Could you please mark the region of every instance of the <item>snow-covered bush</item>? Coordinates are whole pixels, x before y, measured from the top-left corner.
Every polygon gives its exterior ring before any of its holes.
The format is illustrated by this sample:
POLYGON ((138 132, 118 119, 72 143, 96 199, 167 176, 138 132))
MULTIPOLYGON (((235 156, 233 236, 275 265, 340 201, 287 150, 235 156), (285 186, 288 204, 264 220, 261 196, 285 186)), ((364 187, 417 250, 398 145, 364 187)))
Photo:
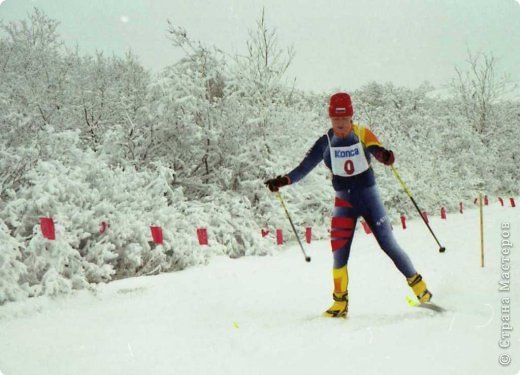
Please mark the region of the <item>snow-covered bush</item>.
POLYGON ((18 248, 18 258, 11 256, 4 263, 20 262, 18 269, 28 271, 4 278, 9 287, 27 285, 29 295, 61 293, 117 278, 183 269, 188 266, 203 263, 213 254, 226 254, 234 257, 251 254, 267 254, 273 249, 263 243, 248 200, 229 193, 219 192, 200 201, 190 201, 185 198, 182 187, 172 188, 174 171, 159 164, 138 172, 130 165, 123 167, 110 167, 101 156, 90 150, 81 151, 77 148, 80 143, 79 132, 54 133, 50 128, 47 135, 56 138, 55 146, 63 145, 53 150, 64 160, 41 161, 25 175, 28 184, 12 194, 0 216, 12 230, 14 236, 23 240, 18 242, 11 238, 6 242, 9 254, 18 248), (45 240, 40 233, 38 223, 40 217, 52 217, 56 225, 56 240, 45 240), (163 227, 164 244, 160 246, 153 244, 150 233, 151 224, 163 227), (202 227, 209 229, 210 246, 201 248, 197 243, 196 230, 202 227), (107 224, 104 232, 99 232, 102 222, 107 224))
MULTIPOLYGON (((372 83, 354 93, 353 98, 358 113, 357 119, 371 127, 385 145, 394 151, 396 156, 396 167, 408 184, 422 208, 429 211, 444 206, 454 210, 459 202, 472 199, 480 191, 492 195, 507 191, 518 194, 518 188, 511 184, 511 174, 519 173, 510 166, 511 154, 518 148, 505 146, 506 139, 518 139, 520 130, 509 122, 503 124, 502 129, 496 131, 496 136, 483 138, 475 131, 473 126, 462 113, 456 101, 432 97, 427 94, 432 88, 425 84, 415 90, 399 88, 392 85, 372 83), (504 161, 508 164, 507 173, 502 173, 504 161), (497 156, 508 152, 508 157, 502 158, 497 156), (502 133, 506 128, 510 131, 502 133)), ((415 209, 410 204, 389 169, 376 164, 375 169, 378 181, 387 205, 395 215, 399 212, 411 212, 415 209)))
POLYGON ((0 243, 2 244, 0 254, 0 305, 7 301, 12 301, 20 299, 28 295, 28 288, 23 284, 23 279, 27 274, 27 267, 21 261, 23 244, 20 240, 12 236, 9 229, 5 223, 0 218, 0 243))

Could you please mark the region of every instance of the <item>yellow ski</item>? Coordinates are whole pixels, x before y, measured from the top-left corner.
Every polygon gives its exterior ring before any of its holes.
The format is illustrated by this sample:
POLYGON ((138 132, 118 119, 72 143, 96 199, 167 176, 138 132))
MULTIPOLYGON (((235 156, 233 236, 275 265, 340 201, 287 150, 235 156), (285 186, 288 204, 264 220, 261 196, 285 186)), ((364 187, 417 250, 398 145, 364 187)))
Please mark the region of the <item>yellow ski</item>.
POLYGON ((427 302, 421 303, 418 301, 408 296, 406 296, 406 300, 408 305, 411 307, 418 307, 427 309, 440 313, 442 313, 446 311, 446 309, 432 302, 427 302))

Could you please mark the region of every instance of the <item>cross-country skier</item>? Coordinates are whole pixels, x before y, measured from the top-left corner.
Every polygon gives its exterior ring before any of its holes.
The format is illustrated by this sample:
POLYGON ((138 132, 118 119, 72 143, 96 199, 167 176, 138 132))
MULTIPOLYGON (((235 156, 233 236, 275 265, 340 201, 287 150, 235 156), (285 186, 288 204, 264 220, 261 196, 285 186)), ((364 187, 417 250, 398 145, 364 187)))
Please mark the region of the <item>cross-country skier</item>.
POLYGON ((298 182, 323 160, 332 173, 332 183, 336 193, 334 209, 331 225, 331 244, 333 255, 333 279, 334 285, 333 304, 323 315, 327 317, 346 317, 348 310, 348 276, 347 265, 354 232, 358 217, 362 216, 370 227, 381 248, 392 260, 401 273, 405 276, 409 285, 421 303, 430 301, 432 296, 420 274, 418 274, 410 259, 396 241, 393 235, 391 225, 379 194, 371 164, 371 156, 386 165, 394 164, 394 153, 384 148, 376 136, 367 127, 351 122, 354 112, 350 96, 346 93, 340 92, 330 96, 329 111, 332 127, 317 140, 298 167, 286 175, 267 180, 265 183, 271 192, 277 192, 281 187, 298 182))

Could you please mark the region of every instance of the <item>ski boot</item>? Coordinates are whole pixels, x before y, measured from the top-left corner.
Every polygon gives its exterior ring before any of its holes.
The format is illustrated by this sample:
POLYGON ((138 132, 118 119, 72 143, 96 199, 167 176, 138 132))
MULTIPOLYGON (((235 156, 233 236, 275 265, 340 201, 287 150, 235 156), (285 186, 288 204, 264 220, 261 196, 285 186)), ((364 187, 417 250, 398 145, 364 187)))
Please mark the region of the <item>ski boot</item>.
POLYGON ((335 293, 334 291, 333 296, 334 302, 332 306, 325 312, 323 314, 324 317, 337 318, 346 318, 348 310, 348 292, 340 293, 335 293))
POLYGON ((412 289, 420 303, 424 303, 430 301, 432 297, 432 293, 428 290, 425 283, 422 279, 422 276, 417 273, 407 279, 408 284, 412 289))
POLYGON ((325 312, 323 314, 324 317, 338 318, 339 317, 345 318, 347 314, 348 310, 348 278, 347 265, 337 269, 333 269, 334 290, 333 295, 334 302, 332 306, 325 312))

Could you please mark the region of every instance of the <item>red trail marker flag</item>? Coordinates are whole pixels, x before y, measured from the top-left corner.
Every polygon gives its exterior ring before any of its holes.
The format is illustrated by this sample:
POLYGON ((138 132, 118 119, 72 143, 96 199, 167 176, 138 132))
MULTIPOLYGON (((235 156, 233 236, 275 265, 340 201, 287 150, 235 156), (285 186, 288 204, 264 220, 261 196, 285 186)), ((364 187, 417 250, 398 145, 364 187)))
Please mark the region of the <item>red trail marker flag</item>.
POLYGON ((43 237, 50 240, 56 240, 54 221, 51 217, 41 217, 40 220, 40 227, 43 237))
POLYGON ((208 240, 207 229, 205 228, 198 228, 197 231, 198 240, 200 245, 208 245, 208 240))
POLYGON ((158 245, 163 245, 163 235, 162 228, 158 226, 151 226, 150 228, 152 236, 153 242, 158 245))

